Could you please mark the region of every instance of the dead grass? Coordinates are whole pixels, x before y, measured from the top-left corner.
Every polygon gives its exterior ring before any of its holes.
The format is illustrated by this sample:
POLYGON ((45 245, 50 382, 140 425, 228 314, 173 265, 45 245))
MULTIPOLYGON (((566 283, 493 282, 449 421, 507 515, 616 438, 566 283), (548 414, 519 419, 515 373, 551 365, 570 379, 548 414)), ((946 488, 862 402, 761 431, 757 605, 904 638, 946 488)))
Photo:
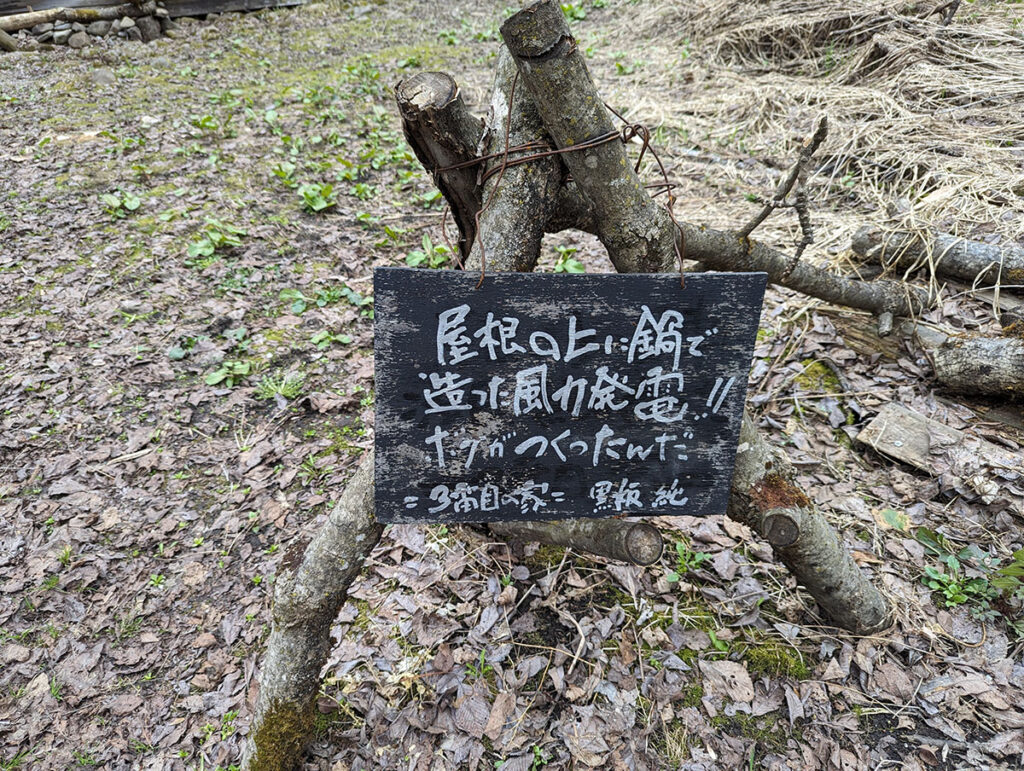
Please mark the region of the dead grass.
MULTIPOLYGON (((684 129, 690 145, 717 152, 727 161, 748 165, 753 158, 768 165, 766 183, 793 159, 798 137, 784 133, 783 126, 805 126, 808 134, 821 114, 829 116, 830 136, 817 156, 820 164, 810 183, 826 236, 818 243, 818 258, 824 246, 847 246, 852 228, 869 220, 913 230, 932 228, 966 237, 1024 241, 1024 109, 1024 5, 990 2, 965 4, 947 27, 938 15, 925 16, 920 4, 905 3, 889 8, 865 1, 836 5, 805 0, 781 0, 753 5, 700 0, 688 4, 664 3, 642 10, 639 19, 640 36, 650 38, 651 59, 665 63, 659 70, 648 69, 643 80, 644 98, 630 113, 643 120, 684 129)), ((782 231, 759 231, 762 237, 788 239, 788 226, 782 231)), ((619 39, 636 34, 635 26, 619 39)), ((688 205, 683 192, 679 208, 688 205)))

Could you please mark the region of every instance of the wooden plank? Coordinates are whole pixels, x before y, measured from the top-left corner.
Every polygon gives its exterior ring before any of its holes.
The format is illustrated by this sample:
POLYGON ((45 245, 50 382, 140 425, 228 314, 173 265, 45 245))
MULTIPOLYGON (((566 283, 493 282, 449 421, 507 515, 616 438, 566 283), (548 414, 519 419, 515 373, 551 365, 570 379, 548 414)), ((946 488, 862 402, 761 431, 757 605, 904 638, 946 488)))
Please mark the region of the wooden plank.
POLYGON ((888 456, 934 476, 949 474, 962 482, 961 493, 969 492, 987 504, 1004 500, 1015 513, 1024 515, 1024 453, 1014 452, 966 432, 952 428, 899 404, 891 403, 883 406, 879 412, 857 436, 858 441, 888 456))
POLYGON ((501 273, 487 275, 479 289, 475 273, 379 268, 375 271, 376 453, 376 515, 384 522, 489 521, 632 515, 702 515, 726 510, 751 358, 766 281, 766 274, 688 274, 682 289, 677 275, 577 275, 501 273))

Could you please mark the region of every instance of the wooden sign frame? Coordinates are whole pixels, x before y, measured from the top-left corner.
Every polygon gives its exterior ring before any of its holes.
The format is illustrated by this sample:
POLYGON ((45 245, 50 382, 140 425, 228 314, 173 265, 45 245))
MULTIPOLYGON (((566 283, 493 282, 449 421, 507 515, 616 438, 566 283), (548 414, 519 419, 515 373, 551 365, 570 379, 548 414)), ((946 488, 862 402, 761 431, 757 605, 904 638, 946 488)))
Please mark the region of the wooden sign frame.
POLYGON ((375 483, 377 517, 382 522, 455 522, 724 513, 726 509, 750 363, 766 282, 766 273, 689 273, 682 288, 678 275, 500 273, 487 275, 479 289, 477 274, 379 267, 375 271, 376 460, 375 483))

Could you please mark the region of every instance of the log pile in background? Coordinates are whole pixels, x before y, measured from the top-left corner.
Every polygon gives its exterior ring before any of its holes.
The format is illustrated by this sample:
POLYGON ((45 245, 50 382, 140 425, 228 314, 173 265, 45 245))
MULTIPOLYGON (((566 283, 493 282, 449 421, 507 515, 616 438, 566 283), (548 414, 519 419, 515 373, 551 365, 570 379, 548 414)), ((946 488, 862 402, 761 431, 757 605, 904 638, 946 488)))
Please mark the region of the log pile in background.
POLYGON ((93 45, 103 38, 117 38, 148 43, 163 36, 174 37, 180 25, 170 19, 170 13, 163 3, 150 0, 140 5, 130 4, 97 8, 56 8, 0 17, 0 31, 18 33, 17 37, 8 35, 11 40, 24 46, 45 45, 59 45, 79 49, 93 45))

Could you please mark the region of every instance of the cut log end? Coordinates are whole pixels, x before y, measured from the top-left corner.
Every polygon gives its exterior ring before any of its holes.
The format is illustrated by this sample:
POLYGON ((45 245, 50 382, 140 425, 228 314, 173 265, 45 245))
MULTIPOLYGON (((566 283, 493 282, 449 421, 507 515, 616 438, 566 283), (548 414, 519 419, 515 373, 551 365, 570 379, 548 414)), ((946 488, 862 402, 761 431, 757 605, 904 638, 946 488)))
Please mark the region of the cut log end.
POLYGON ((800 537, 800 523, 801 517, 799 509, 783 509, 771 512, 764 517, 762 527, 764 536, 773 547, 786 547, 794 545, 800 537))
POLYGON ((395 88, 398 100, 418 110, 435 109, 441 109, 456 98, 459 92, 457 83, 449 74, 442 72, 419 72, 399 82, 395 88))
POLYGON ((664 546, 660 531, 651 525, 636 523, 628 530, 626 541, 626 547, 632 561, 636 564, 645 566, 656 563, 661 558, 664 546))

